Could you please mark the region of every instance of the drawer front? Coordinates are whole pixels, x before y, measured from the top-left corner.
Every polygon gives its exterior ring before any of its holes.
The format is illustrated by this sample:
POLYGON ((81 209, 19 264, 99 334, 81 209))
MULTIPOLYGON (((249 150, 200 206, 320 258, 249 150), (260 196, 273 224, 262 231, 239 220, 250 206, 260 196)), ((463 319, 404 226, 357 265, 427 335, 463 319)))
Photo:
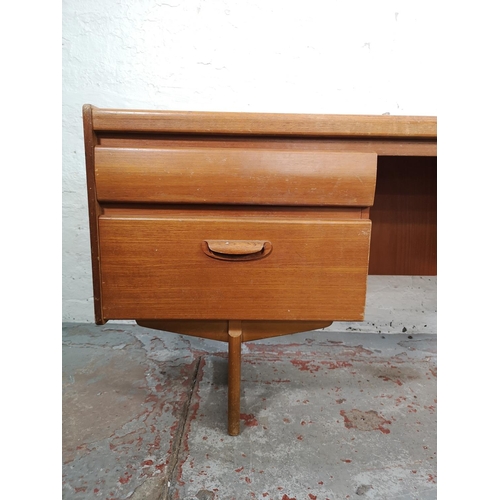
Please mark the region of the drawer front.
POLYGON ((98 147, 95 151, 96 192, 99 201, 108 202, 191 203, 274 205, 372 206, 375 188, 377 155, 373 153, 340 153, 325 151, 295 151, 207 147, 168 149, 98 147))
POLYGON ((101 216, 99 223, 103 314, 106 319, 169 319, 272 320, 337 320, 352 321, 363 320, 371 224, 369 220, 346 221, 282 220, 262 219, 242 221, 235 217, 175 218, 117 217, 101 216))

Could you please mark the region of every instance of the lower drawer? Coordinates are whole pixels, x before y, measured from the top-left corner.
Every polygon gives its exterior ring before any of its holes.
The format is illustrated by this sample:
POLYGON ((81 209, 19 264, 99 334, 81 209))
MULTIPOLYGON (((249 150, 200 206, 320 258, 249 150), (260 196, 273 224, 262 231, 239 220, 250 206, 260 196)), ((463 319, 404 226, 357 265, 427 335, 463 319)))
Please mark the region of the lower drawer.
POLYGON ((236 217, 164 218, 101 216, 99 224, 103 319, 177 319, 272 320, 332 320, 355 321, 363 319, 365 299, 371 224, 369 220, 337 221, 293 220, 289 221, 268 219, 240 220, 236 217))

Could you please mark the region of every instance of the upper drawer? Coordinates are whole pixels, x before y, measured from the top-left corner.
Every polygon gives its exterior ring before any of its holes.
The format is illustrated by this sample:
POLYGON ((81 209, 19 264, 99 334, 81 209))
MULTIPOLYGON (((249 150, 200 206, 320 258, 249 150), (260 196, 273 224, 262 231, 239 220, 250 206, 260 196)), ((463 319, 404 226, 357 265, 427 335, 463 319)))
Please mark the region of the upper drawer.
POLYGON ((98 200, 112 202, 193 203, 279 205, 368 206, 373 204, 376 176, 377 155, 373 153, 342 153, 322 151, 297 151, 204 147, 179 149, 120 148, 102 147, 96 146, 95 151, 96 189, 98 200))

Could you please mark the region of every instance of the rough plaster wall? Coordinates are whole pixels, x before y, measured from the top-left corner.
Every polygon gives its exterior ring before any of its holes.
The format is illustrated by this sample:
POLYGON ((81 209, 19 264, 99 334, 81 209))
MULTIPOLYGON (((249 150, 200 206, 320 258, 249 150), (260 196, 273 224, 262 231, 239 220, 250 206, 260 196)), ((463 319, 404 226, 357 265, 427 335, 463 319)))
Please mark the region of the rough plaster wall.
POLYGON ((433 76, 435 68, 434 48, 437 36, 434 26, 434 11, 431 2, 380 1, 320 1, 162 0, 121 1, 117 0, 63 0, 63 321, 93 322, 92 291, 81 108, 85 102, 101 107, 225 111, 437 115, 433 76))

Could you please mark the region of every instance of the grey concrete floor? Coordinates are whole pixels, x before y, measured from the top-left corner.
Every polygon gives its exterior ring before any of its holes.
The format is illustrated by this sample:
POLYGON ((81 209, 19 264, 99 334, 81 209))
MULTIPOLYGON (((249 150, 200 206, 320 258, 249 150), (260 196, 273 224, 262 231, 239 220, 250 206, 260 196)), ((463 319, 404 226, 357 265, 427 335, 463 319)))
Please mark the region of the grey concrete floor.
POLYGON ((243 352, 241 413, 242 433, 236 437, 227 436, 227 344, 141 328, 132 324, 110 324, 102 326, 69 323, 63 325, 63 499, 162 500, 261 499, 265 500, 386 499, 436 499, 436 335, 415 333, 383 334, 322 330, 244 344, 243 352))

